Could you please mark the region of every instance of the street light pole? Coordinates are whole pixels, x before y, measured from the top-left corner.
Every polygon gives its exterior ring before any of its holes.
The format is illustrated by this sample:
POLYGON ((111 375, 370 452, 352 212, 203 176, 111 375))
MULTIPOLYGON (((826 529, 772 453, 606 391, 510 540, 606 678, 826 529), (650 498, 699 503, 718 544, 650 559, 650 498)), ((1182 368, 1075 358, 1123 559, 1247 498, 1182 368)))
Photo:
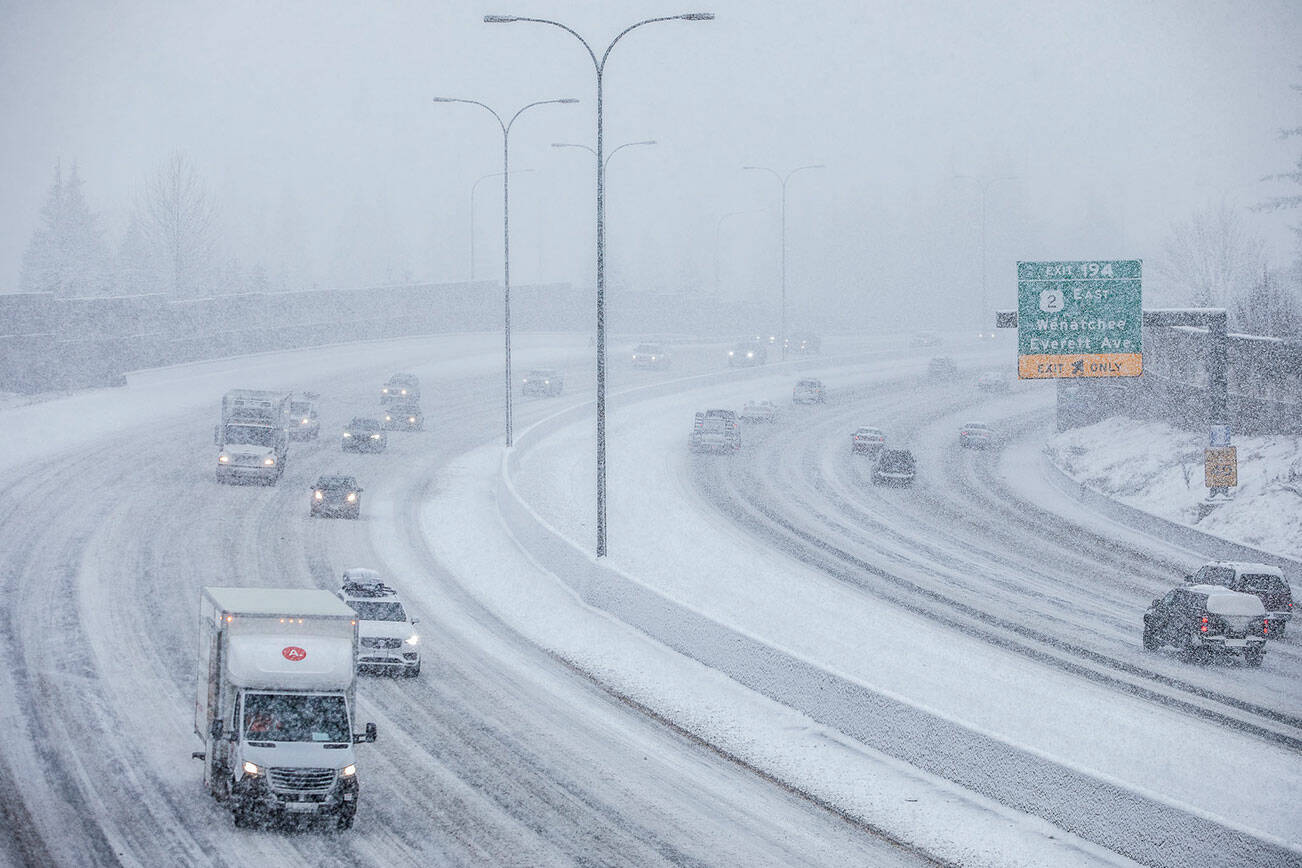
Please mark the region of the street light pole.
MULTIPOLYGON (((614 156, 621 150, 628 147, 639 146, 648 146, 657 144, 656 140, 643 140, 645 141, 630 142, 621 145, 612 150, 610 154, 606 156, 602 170, 603 176, 614 156)), ((575 148, 584 150, 596 157, 596 151, 592 148, 586 145, 574 143, 552 143, 552 148, 575 148)))
MULTIPOLYGON (((502 177, 502 172, 485 175, 476 180, 472 186, 470 197, 470 230, 469 234, 470 260, 470 273, 469 282, 474 283, 475 261, 475 226, 476 194, 477 188, 482 181, 497 177, 502 177)), ((514 170, 515 174, 534 171, 528 168, 524 170, 514 170)))
POLYGON ((573 104, 579 101, 573 98, 550 99, 532 102, 522 107, 505 123, 497 111, 480 101, 460 98, 434 97, 432 101, 440 103, 461 103, 479 106, 494 116, 502 131, 503 141, 503 198, 504 274, 504 330, 505 352, 505 444, 509 449, 513 444, 511 346, 511 330, 509 227, 509 132, 515 121, 527 110, 536 106, 548 104, 573 104))
POLYGON ((1000 181, 1017 180, 1016 176, 996 176, 981 178, 974 176, 959 174, 953 178, 975 181, 980 186, 981 216, 982 282, 981 305, 978 319, 982 322, 979 326, 981 335, 993 329, 993 322, 985 320, 988 311, 987 290, 987 205, 987 192, 991 184, 1000 181))
POLYGON ((786 296, 787 251, 786 242, 786 217, 787 183, 795 173, 808 169, 824 168, 823 163, 798 167, 790 171, 784 176, 771 168, 758 166, 742 166, 743 170, 753 170, 766 171, 778 179, 781 187, 781 245, 781 286, 780 309, 780 327, 779 336, 782 347, 782 357, 784 361, 787 355, 786 296))
POLYGON ((597 442, 596 470, 597 478, 597 526, 596 557, 604 557, 607 551, 606 501, 605 371, 606 363, 605 317, 605 220, 604 177, 603 78, 605 65, 614 47, 623 37, 636 28, 656 22, 677 20, 694 21, 713 20, 714 13, 687 13, 679 15, 650 18, 629 25, 611 41, 599 59, 589 43, 577 31, 555 20, 520 16, 484 15, 485 23, 533 22, 557 27, 575 37, 589 54, 596 72, 596 162, 597 188, 596 219, 597 223, 596 280, 596 363, 597 371, 596 396, 597 442))

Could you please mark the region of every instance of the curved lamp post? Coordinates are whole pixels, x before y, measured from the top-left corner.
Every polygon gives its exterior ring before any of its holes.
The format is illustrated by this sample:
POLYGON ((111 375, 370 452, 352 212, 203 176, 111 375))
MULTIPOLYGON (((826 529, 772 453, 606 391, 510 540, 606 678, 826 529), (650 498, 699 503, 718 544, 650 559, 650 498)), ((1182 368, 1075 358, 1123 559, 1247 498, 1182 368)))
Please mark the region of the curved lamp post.
POLYGON ((605 366, 606 359, 604 291, 605 283, 605 220, 604 183, 603 76, 606 63, 615 45, 632 30, 656 22, 677 20, 690 21, 713 20, 714 13, 700 12, 646 19, 628 26, 611 41, 599 59, 591 46, 578 32, 558 21, 524 16, 484 15, 485 23, 533 22, 557 27, 575 37, 589 54, 596 72, 596 164, 597 186, 596 345, 597 382, 596 387, 597 445, 596 465, 597 485, 597 528, 596 557, 604 557, 607 549, 606 512, 605 366))
POLYGON ((573 98, 543 100, 530 103, 517 110, 509 121, 504 121, 497 111, 480 101, 460 98, 434 97, 433 101, 439 103, 462 103, 478 106, 488 111, 498 122, 503 134, 503 177, 504 288, 505 380, 505 445, 510 448, 513 444, 512 409, 511 334, 509 231, 509 133, 516 119, 527 110, 536 106, 548 104, 573 104, 579 101, 573 98))
MULTIPOLYGON (((470 197, 470 229, 469 240, 470 282, 474 283, 475 265, 475 226, 476 192, 480 183, 491 178, 502 177, 505 173, 497 172, 480 177, 472 185, 470 197)), ((534 171, 531 168, 522 170, 513 170, 512 175, 534 171)))
POLYGON ((798 167, 791 170, 784 176, 771 168, 758 166, 743 166, 742 170, 755 170, 769 172, 779 181, 781 189, 781 272, 780 325, 779 337, 782 345, 782 357, 784 361, 787 355, 786 296, 787 249, 786 244, 786 196, 787 183, 793 175, 803 170, 825 168, 822 163, 798 167))

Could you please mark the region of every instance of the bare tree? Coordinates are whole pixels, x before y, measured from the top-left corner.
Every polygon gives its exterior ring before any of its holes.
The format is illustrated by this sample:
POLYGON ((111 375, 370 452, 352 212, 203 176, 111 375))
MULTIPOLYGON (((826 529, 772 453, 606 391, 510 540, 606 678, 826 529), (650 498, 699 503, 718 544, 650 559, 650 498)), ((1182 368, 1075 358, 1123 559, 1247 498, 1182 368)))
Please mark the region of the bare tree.
POLYGON ((216 207, 188 156, 179 152, 173 154, 148 184, 138 203, 139 226, 167 276, 165 283, 173 294, 185 296, 200 294, 212 269, 216 250, 216 207))
POLYGON ((1237 210, 1224 202, 1196 213, 1187 221, 1175 223, 1163 249, 1163 257, 1155 263, 1156 272, 1168 283, 1169 302, 1198 307, 1232 307, 1235 299, 1251 290, 1265 269, 1265 244, 1245 227, 1237 210))

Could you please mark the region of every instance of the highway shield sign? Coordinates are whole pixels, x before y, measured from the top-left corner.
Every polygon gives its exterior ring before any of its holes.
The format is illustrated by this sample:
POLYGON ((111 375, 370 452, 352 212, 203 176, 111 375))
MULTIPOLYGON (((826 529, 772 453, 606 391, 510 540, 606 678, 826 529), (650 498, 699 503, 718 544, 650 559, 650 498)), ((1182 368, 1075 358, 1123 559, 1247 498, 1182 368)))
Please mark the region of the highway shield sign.
POLYGON ((1142 375, 1142 260, 1018 262, 1018 328, 1019 350, 1018 369, 1020 378, 1132 377, 1142 375))

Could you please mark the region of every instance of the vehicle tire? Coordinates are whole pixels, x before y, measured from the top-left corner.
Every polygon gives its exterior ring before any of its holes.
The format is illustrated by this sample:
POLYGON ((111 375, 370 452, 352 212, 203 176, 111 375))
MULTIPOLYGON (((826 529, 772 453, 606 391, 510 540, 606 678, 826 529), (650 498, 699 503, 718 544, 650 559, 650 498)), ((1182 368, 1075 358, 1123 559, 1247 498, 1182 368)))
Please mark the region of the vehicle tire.
POLYGON ((1264 650, 1260 649, 1246 649, 1244 653, 1244 658, 1246 665, 1253 667, 1257 667, 1261 665, 1264 657, 1264 650))
POLYGON ((232 813, 234 825, 238 828, 248 828, 254 825, 256 818, 253 810, 249 807, 245 805, 242 799, 238 799, 232 802, 232 813))
POLYGON ((340 830, 347 830, 352 828, 354 821, 356 807, 346 805, 339 810, 336 822, 336 828, 340 830))
POLYGON ((1149 627, 1145 626, 1143 633, 1143 647, 1147 650, 1154 650, 1160 646, 1160 640, 1149 627))

